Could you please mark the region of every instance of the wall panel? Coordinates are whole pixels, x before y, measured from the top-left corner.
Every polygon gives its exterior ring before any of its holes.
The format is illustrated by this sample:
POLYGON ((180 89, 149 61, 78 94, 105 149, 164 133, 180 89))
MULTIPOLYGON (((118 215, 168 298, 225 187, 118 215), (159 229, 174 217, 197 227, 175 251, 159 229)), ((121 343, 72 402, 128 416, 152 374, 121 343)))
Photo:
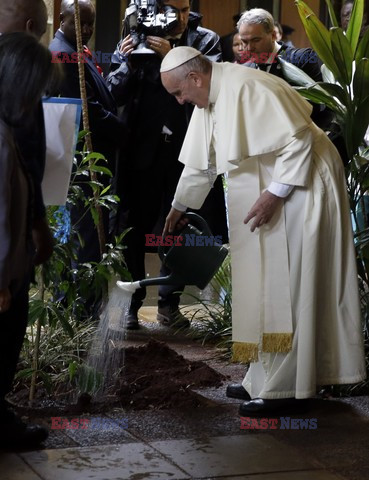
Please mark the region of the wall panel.
POLYGON ((240 11, 240 0, 199 0, 199 10, 203 17, 202 25, 216 32, 221 36, 228 34, 234 30, 234 26, 232 17, 240 11))

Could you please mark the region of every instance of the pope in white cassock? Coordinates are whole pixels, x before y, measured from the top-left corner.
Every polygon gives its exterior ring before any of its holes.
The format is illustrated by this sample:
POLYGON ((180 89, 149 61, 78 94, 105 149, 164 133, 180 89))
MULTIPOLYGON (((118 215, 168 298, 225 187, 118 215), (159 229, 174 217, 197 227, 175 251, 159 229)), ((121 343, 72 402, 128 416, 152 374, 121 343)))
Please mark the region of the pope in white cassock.
POLYGON ((311 106, 283 80, 263 72, 228 63, 220 64, 211 63, 196 50, 188 47, 179 47, 170 51, 162 62, 161 73, 163 85, 181 103, 189 102, 196 105, 179 159, 185 166, 174 197, 173 207, 166 220, 165 233, 184 223, 183 214, 187 208, 200 209, 217 175, 228 172, 228 198, 232 271, 232 289, 233 359, 251 364, 242 385, 229 385, 226 395, 247 400, 240 407, 241 416, 256 416, 305 410, 307 398, 314 396, 318 385, 355 383, 366 378, 355 257, 343 165, 337 151, 326 135, 310 120, 311 106))

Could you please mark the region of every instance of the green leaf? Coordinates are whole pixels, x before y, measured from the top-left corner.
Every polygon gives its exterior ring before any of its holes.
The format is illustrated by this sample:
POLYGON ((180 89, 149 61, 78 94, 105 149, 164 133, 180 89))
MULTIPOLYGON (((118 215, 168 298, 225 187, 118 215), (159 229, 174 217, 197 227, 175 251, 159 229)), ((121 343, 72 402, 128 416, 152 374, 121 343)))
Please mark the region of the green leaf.
POLYGON ((298 86, 309 87, 315 85, 316 81, 314 80, 302 70, 295 65, 291 63, 280 57, 279 58, 279 62, 282 68, 283 76, 290 83, 298 86))
POLYGON ((78 369, 78 364, 76 361, 72 361, 74 362, 69 363, 68 369, 69 375, 69 379, 71 383, 74 379, 77 373, 78 369))
POLYGON ((111 187, 111 185, 109 185, 101 191, 101 195, 103 195, 109 191, 111 187))
POLYGON ((92 133, 87 130, 81 130, 80 132, 79 130, 78 139, 78 143, 82 141, 87 134, 90 133, 92 133))
POLYGON ((307 35, 312 46, 316 53, 337 79, 340 78, 340 73, 334 58, 332 51, 331 42, 329 32, 323 24, 317 17, 307 4, 301 0, 296 0, 296 3, 300 17, 305 29, 307 35))
POLYGON ((326 2, 328 9, 329 14, 331 22, 333 27, 337 27, 339 26, 335 13, 331 0, 326 0, 326 2))
POLYGON ((103 160, 107 162, 106 158, 104 155, 97 152, 92 152, 85 156, 84 160, 83 158, 83 163, 85 163, 94 160, 103 160))
POLYGON ((364 136, 369 124, 369 95, 363 102, 359 104, 353 118, 353 133, 352 131, 353 139, 353 149, 356 154, 358 147, 362 145, 364 136))
POLYGON ((92 207, 91 209, 91 213, 95 226, 98 226, 99 224, 99 214, 96 208, 92 207))
POLYGON ((356 50, 360 34, 363 19, 364 5, 364 0, 354 0, 351 14, 346 34, 351 46, 352 52, 356 53, 356 50))
POLYGON ((333 27, 330 31, 332 49, 335 59, 337 65, 340 71, 341 77, 346 85, 350 85, 352 80, 352 71, 353 55, 352 50, 350 44, 348 40, 344 34, 342 28, 333 27))
POLYGON ((340 115, 343 113, 341 108, 337 102, 329 95, 321 91, 314 88, 307 88, 297 87, 296 89, 306 98, 311 101, 315 103, 322 104, 327 106, 340 115))
POLYGON ((32 368, 28 368, 21 370, 16 373, 15 378, 18 379, 27 378, 31 378, 34 372, 34 369, 32 368))
POLYGON ((89 169, 91 170, 89 171, 94 171, 94 172, 106 174, 107 176, 112 177, 112 173, 108 168, 96 165, 90 165, 89 169))
POLYGON ((62 315, 58 316, 58 320, 59 320, 61 324, 63 329, 71 339, 74 337, 74 332, 73 328, 66 318, 62 315))
POLYGON ((323 79, 324 82, 329 83, 335 83, 336 81, 336 80, 333 74, 324 63, 321 67, 321 71, 323 79))
POLYGON ((367 29, 357 48, 356 53, 355 60, 357 64, 362 58, 369 58, 369 29, 367 29))
POLYGON ((320 82, 316 85, 318 85, 327 93, 331 96, 337 98, 343 106, 347 107, 347 106, 350 102, 350 98, 345 90, 340 86, 336 84, 333 84, 324 82, 320 82))
POLYGON ((357 63, 356 70, 354 76, 353 86, 354 96, 354 100, 356 105, 360 105, 365 99, 369 94, 369 58, 363 58, 357 63))

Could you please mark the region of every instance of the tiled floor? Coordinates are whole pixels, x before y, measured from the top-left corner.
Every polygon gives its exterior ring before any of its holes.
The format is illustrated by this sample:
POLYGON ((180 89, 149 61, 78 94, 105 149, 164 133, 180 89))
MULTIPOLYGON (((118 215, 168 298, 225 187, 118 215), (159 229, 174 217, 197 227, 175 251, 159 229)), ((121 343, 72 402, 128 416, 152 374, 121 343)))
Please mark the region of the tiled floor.
POLYGON ((219 479, 290 480, 338 480, 338 477, 323 470, 321 465, 306 459, 299 452, 287 447, 270 436, 239 436, 212 437, 206 440, 192 439, 152 442, 148 444, 140 443, 129 443, 121 445, 111 445, 38 451, 18 454, 4 454, 0 456, 1 480, 99 480, 137 480, 152 479, 165 480, 210 479, 215 478, 219 479))

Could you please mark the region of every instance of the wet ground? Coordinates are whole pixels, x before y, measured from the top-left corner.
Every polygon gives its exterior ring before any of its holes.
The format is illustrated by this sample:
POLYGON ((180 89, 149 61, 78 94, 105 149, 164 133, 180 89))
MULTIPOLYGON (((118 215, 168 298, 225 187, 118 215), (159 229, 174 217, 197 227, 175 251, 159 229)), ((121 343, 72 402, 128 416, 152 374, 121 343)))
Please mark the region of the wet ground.
MULTIPOLYGON (((148 305, 140 311, 142 329, 127 335, 126 346, 144 345, 151 337, 163 341, 189 361, 203 361, 227 378, 221 387, 196 389, 195 393, 203 398, 198 407, 184 408, 180 406, 158 411, 153 404, 144 410, 137 410, 117 408, 103 412, 98 415, 81 414, 77 416, 47 417, 39 420, 50 428, 50 435, 43 450, 28 452, 0 452, 0 480, 86 480, 201 479, 300 480, 369 479, 369 397, 356 397, 341 399, 312 399, 309 413, 299 417, 288 416, 275 418, 266 430, 260 422, 242 421, 238 414, 239 401, 225 397, 225 388, 228 382, 240 382, 245 368, 220 359, 215 349, 195 343, 183 334, 179 335, 155 322, 156 308, 148 305)), ((148 371, 156 366, 147 364, 148 371)))

